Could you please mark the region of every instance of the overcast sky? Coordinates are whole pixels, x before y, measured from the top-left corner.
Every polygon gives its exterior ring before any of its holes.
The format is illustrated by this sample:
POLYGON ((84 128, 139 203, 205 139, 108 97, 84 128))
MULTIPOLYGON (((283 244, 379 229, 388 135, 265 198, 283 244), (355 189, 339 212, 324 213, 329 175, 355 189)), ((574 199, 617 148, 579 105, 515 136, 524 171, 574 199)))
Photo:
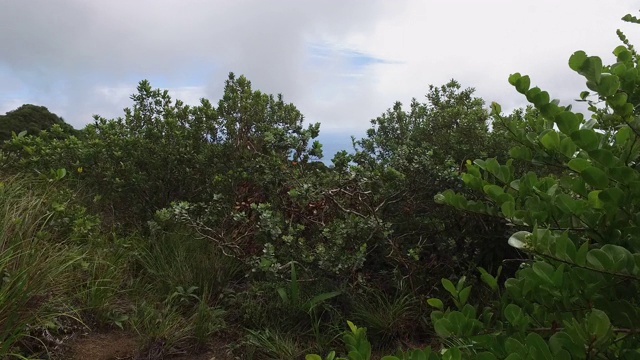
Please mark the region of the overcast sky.
POLYGON ((532 82, 566 103, 574 99, 583 88, 584 81, 567 67, 568 57, 578 49, 611 61, 611 50, 620 43, 614 32, 620 27, 636 44, 640 39, 640 28, 618 20, 627 13, 637 15, 639 6, 632 1, 612 0, 503 0, 363 0, 359 1, 255 0, 216 1, 198 0, 0 0, 0 115, 27 102, 45 106, 79 129, 91 121, 93 113, 110 118, 122 115, 122 108, 130 106, 130 97, 140 79, 149 79, 154 87, 169 89, 173 97, 195 105, 203 96, 217 103, 229 71, 246 75, 255 88, 269 93, 282 93, 286 101, 294 103, 310 122, 320 122, 324 147, 348 147, 350 135, 362 136, 370 121, 399 100, 407 104, 413 96, 421 100, 431 84, 441 85, 454 78, 465 87, 475 87, 477 95, 489 102, 498 101, 505 110, 524 105, 524 100, 507 82, 508 75, 515 72, 531 75, 532 82))

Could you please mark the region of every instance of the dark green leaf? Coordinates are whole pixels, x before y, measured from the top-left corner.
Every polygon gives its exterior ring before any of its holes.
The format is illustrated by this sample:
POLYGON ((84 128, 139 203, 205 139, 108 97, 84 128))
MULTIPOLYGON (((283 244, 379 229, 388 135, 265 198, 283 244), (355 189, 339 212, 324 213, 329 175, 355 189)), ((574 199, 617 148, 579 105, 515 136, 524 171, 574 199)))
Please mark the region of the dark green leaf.
POLYGON ((544 133, 540 139, 541 144, 547 149, 550 150, 555 150, 559 148, 560 144, 560 138, 558 133, 553 130, 549 130, 544 133))
POLYGON ((569 66, 572 70, 576 71, 580 71, 584 64, 587 59, 587 54, 583 51, 577 51, 570 57, 569 62, 569 66))
POLYGON ((603 75, 600 80, 598 87, 598 93, 604 97, 608 97, 614 95, 620 86, 620 82, 617 76, 613 75, 603 75))
POLYGON ((555 115, 554 118, 555 123, 558 125, 558 129, 563 133, 568 136, 572 134, 579 129, 580 122, 580 118, 575 114, 569 111, 564 111, 555 115))
POLYGON ((596 161, 603 165, 607 167, 615 166, 621 162, 613 154, 610 150, 602 149, 596 149, 589 152, 589 156, 596 161))
POLYGON ((583 179, 590 185, 596 188, 601 189, 606 188, 609 182, 607 175, 600 169, 593 166, 583 169, 580 174, 583 179))
POLYGON ((516 90, 522 94, 524 94, 529 90, 530 84, 530 79, 528 75, 526 75, 517 79, 515 83, 516 90))
POLYGON ((589 251, 586 257, 587 264, 588 264, 594 268, 600 270, 608 270, 613 269, 614 263, 612 258, 606 253, 600 249, 594 249, 589 251))
POLYGON ((599 146, 599 140, 597 135, 595 131, 590 129, 581 129, 576 131, 571 134, 571 137, 575 144, 582 149, 589 151, 596 150, 599 146))
POLYGON ((619 106, 624 105, 627 101, 627 94, 623 92, 619 92, 612 96, 607 99, 607 102, 612 106, 619 106))
POLYGON ((569 168, 579 173, 580 172, 587 168, 591 166, 591 164, 588 160, 581 158, 575 158, 571 160, 568 163, 569 168))
POLYGON ((511 74, 508 79, 509 83, 514 86, 516 85, 517 80, 521 78, 521 74, 519 73, 513 73, 515 74, 511 74))
POLYGON ((560 152, 568 158, 572 158, 577 150, 577 146, 575 144, 569 137, 566 137, 561 140, 560 145, 560 152))
POLYGON ((606 203, 611 204, 615 206, 618 206, 622 204, 625 198, 625 193, 620 189, 616 187, 608 188, 600 192, 598 196, 600 200, 606 203))

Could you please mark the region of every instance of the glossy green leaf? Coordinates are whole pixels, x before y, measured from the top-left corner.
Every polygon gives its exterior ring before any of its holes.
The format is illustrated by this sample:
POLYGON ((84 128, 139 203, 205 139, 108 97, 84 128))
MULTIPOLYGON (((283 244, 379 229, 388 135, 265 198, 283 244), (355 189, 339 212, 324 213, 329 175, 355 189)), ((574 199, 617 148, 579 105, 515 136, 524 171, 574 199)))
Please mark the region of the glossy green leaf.
POLYGON ((601 201, 605 203, 610 204, 617 206, 621 205, 625 199, 625 193, 620 189, 616 187, 608 188, 600 192, 598 196, 601 201))
POLYGON ((620 145, 625 143, 633 135, 633 130, 628 126, 622 126, 616 133, 615 137, 616 143, 620 145))
POLYGON ((530 84, 530 79, 528 75, 526 75, 519 78, 515 81, 515 84, 516 90, 522 94, 524 94, 529 90, 530 84))
POLYGON ((572 54, 569 60, 569 66, 572 70, 576 71, 580 71, 587 59, 587 54, 583 51, 576 51, 576 52, 572 54))
POLYGON ((581 158, 575 158, 571 160, 568 163, 569 168, 579 173, 583 171, 585 169, 592 166, 589 160, 581 158))
POLYGON ((596 188, 600 189, 607 188, 609 181, 607 175, 600 169, 596 167, 592 166, 582 170, 580 173, 581 177, 586 181, 586 183, 596 188))
POLYGON ((491 115, 500 115, 501 113, 501 105, 496 102, 492 102, 491 105, 491 115))
POLYGON ((498 288, 498 284, 497 279, 487 272, 484 268, 480 267, 478 267, 479 272, 480 270, 481 276, 481 280, 486 284, 493 290, 496 291, 498 288))
POLYGON ((442 310, 444 309, 444 305, 442 301, 440 299, 434 298, 429 298, 427 301, 427 303, 431 306, 436 308, 440 310, 442 310))
POLYGON ((589 79, 593 79, 594 82, 598 83, 601 81, 602 73, 602 61, 599 57, 595 56, 590 56, 586 60, 581 69, 582 74, 589 79))
POLYGON ((502 213, 505 217, 509 219, 514 217, 516 211, 515 206, 515 202, 513 201, 506 201, 501 204, 500 208, 502 213))
POLYGON ((559 147, 560 152, 568 158, 572 158, 575 154, 577 149, 577 147, 570 137, 566 137, 561 140, 560 145, 560 149, 559 147))
POLYGON ((514 73, 509 76, 508 80, 511 85, 515 86, 518 79, 519 80, 521 78, 521 74, 519 73, 514 73))
POLYGON ((585 241, 579 248, 577 252, 575 260, 576 264, 580 265, 581 266, 585 266, 586 264, 586 258, 589 251, 589 244, 585 241))
POLYGON ((608 170, 610 177, 619 182, 625 184, 630 184, 638 179, 638 172, 631 168, 626 166, 622 166, 618 167, 609 168, 608 170))
POLYGON ((533 264, 532 269, 537 276, 549 285, 554 285, 554 282, 552 281, 552 277, 555 270, 552 265, 545 262, 539 261, 533 264))
POLYGON ((468 300, 471 290, 471 286, 468 286, 464 288, 459 292, 459 300, 462 305, 466 304, 468 300))
POLYGON ((525 96, 528 102, 534 103, 534 98, 541 93, 541 89, 538 87, 533 87, 526 91, 525 96))
POLYGON ((550 102, 550 98, 549 93, 545 91, 542 91, 533 96, 533 97, 531 102, 538 108, 549 103, 550 102))
POLYGON ((526 344, 530 349, 530 353, 535 354, 533 357, 534 359, 555 360, 551 353, 547 343, 538 333, 532 332, 527 335, 526 340, 526 344))
POLYGON ((515 304, 509 304, 505 307, 504 312, 505 317, 513 326, 518 326, 523 315, 522 309, 517 305, 515 304))
POLYGON ((584 347, 583 343, 576 341, 564 331, 560 331, 552 335, 549 340, 549 346, 552 352, 556 354, 565 349, 579 358, 584 358, 579 355, 585 353, 584 347))
POLYGON ((443 337, 448 337, 452 335, 452 331, 451 330, 453 326, 452 326, 451 322, 447 319, 444 318, 437 321, 433 324, 435 332, 436 332, 438 336, 443 337))
POLYGON ((554 117, 554 120, 557 125, 559 130, 566 135, 570 135, 579 129, 579 126, 581 121, 579 117, 575 114, 569 111, 558 112, 554 117))
POLYGON ((590 206, 595 209, 602 209, 604 206, 604 204, 600 198, 599 195, 601 192, 601 190, 593 190, 595 191, 591 191, 588 195, 588 201, 590 206))
POLYGON ((483 187, 483 190, 491 199, 496 200, 500 195, 504 194, 504 191, 502 187, 495 185, 487 185, 483 187))
POLYGON ((599 146, 599 140, 597 135, 595 131, 590 129, 581 129, 576 131, 571 134, 571 137, 575 144, 582 149, 589 151, 596 150, 599 146))
POLYGON ((614 95, 620 86, 620 82, 618 76, 605 74, 601 76, 600 82, 598 86, 598 93, 603 96, 606 97, 614 95))
POLYGON ((614 156, 610 150, 602 149, 596 149, 589 152, 589 156, 594 160, 607 167, 615 166, 619 164, 620 162, 618 158, 614 156))
POLYGON ((628 98, 627 94, 623 92, 620 92, 608 98, 607 101, 611 106, 620 106, 626 103, 628 98))
POLYGON ((476 354, 475 357, 476 360, 498 360, 498 359, 493 353, 487 352, 483 352, 476 354))
POLYGON ((462 360, 462 356, 461 351, 457 348, 453 348, 447 349, 442 355, 442 360, 462 360))
POLYGON ((590 94, 590 92, 588 91, 582 91, 579 96, 580 96, 580 99, 585 100, 590 94))
MULTIPOLYGON (((554 120, 557 115, 563 111, 558 105, 550 102, 550 103, 545 104, 543 105, 539 108, 542 115, 546 118, 552 120, 554 120)), ((561 130, 562 132, 566 134, 566 132, 561 130)))
POLYGON ((611 328, 611 323, 606 313, 602 311, 597 309, 593 309, 587 318, 587 326, 589 333, 597 338, 605 337, 611 328))
POLYGON ((607 254, 608 257, 612 259, 612 262, 616 265, 610 270, 619 271, 626 271, 633 268, 634 262, 633 254, 627 249, 621 246, 612 244, 605 244, 600 250, 607 254))
POLYGON ((604 270, 611 269, 614 265, 613 260, 609 255, 600 249, 594 249, 589 251, 586 257, 587 264, 596 269, 600 270, 604 270))
POLYGON ((445 278, 441 279, 442 286, 453 296, 457 298, 458 292, 455 287, 451 281, 445 278))
POLYGON ((546 149, 551 150, 555 150, 559 148, 560 146, 560 138, 558 133, 553 130, 549 130, 540 138, 540 142, 546 149))

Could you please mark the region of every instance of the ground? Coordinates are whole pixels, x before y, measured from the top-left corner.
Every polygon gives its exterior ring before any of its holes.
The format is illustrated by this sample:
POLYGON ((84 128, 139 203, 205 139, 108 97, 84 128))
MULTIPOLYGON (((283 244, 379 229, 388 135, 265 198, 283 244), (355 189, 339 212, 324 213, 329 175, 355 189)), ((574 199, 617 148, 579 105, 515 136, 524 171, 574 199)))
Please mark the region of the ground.
MULTIPOLYGON (((111 331, 103 333, 93 332, 83 335, 79 335, 67 345, 64 354, 60 354, 60 358, 75 360, 154 360, 153 357, 143 356, 139 356, 138 351, 139 339, 133 334, 121 331, 111 331)), ((197 355, 189 355, 166 357, 166 359, 179 360, 229 360, 234 359, 227 355, 225 349, 220 349, 216 351, 211 351, 197 355)))

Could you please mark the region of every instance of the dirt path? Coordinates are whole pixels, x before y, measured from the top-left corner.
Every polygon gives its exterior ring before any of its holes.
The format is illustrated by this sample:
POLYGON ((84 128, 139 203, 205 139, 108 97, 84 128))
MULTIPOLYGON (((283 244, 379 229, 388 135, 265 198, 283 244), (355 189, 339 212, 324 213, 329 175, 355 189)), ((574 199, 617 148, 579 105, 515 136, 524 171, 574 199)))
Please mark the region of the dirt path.
MULTIPOLYGON (((74 360, 135 360, 138 353, 139 347, 138 339, 133 334, 121 331, 116 332, 100 333, 92 333, 76 338, 73 342, 68 345, 68 353, 63 355, 65 359, 74 360)), ((206 353, 197 355, 188 355, 176 357, 171 357, 172 360, 226 360, 227 357, 216 355, 212 353, 206 353)))
POLYGON ((138 348, 138 344, 136 338, 130 334, 123 332, 111 332, 109 333, 91 333, 85 336, 80 337, 76 339, 70 344, 69 359, 74 360, 86 360, 90 359, 99 360, 134 360, 138 348))

